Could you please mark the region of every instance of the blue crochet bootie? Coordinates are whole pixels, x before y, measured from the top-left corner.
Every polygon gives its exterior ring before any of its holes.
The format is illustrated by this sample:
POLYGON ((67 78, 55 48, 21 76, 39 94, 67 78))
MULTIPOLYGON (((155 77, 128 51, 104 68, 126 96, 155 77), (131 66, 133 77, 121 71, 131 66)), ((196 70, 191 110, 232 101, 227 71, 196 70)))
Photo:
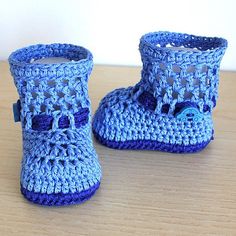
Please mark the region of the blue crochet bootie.
POLYGON ((100 103, 99 107, 94 117, 92 126, 95 137, 103 144, 109 147, 119 149, 135 149, 158 150, 179 153, 186 153, 199 151, 205 147, 213 138, 213 130, 212 111, 215 106, 218 95, 219 71, 220 62, 225 52, 227 45, 227 40, 220 38, 202 37, 185 34, 165 32, 157 32, 144 35, 141 39, 139 47, 143 64, 142 74, 142 78, 139 83, 132 87, 116 89, 105 96, 100 103))
POLYGON ((32 46, 18 50, 11 54, 9 58, 10 68, 20 98, 14 106, 15 121, 21 121, 22 126, 23 146, 23 155, 21 175, 21 193, 29 200, 40 205, 59 206, 80 203, 89 199, 99 187, 101 178, 101 170, 96 153, 94 149, 91 137, 90 112, 90 101, 88 95, 88 79, 93 66, 92 55, 88 50, 82 47, 66 44, 54 44, 50 45, 38 45, 32 46), (37 63, 37 60, 44 58, 59 58, 61 57, 65 58, 70 62, 47 64, 37 63))

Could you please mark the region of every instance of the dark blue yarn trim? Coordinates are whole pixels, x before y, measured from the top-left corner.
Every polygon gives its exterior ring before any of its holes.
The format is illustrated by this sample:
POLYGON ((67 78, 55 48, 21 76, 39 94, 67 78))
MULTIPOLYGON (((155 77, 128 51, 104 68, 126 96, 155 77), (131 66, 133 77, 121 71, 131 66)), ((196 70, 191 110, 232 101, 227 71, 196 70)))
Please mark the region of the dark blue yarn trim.
MULTIPOLYGON (((157 103, 156 99, 150 92, 146 91, 144 91, 138 98, 138 102, 143 105, 146 109, 154 111, 156 109, 157 103)), ((185 101, 187 102, 176 103, 174 114, 174 115, 180 111, 183 108, 187 106, 190 106, 198 108, 197 104, 189 101, 185 101)), ((170 105, 168 104, 163 104, 161 109, 161 113, 163 113, 167 114, 169 111, 170 105)))
POLYGON ((169 104, 166 104, 162 105, 162 107, 161 112, 167 114, 168 114, 170 106, 169 104))
POLYGON ((32 129, 38 131, 47 131, 51 129, 52 127, 53 118, 52 116, 43 114, 44 115, 37 115, 32 118, 32 129))
MULTIPOLYGON (((53 118, 51 115, 41 114, 43 115, 37 115, 33 117, 32 122, 32 129, 38 131, 47 131, 51 129, 52 128, 53 118)), ((84 125, 88 123, 89 108, 83 108, 81 110, 74 114, 75 124, 76 128, 79 128, 84 125)), ((59 118, 58 125, 60 129, 67 128, 69 127, 70 123, 69 119, 67 116, 63 116, 59 118)))
MULTIPOLYGON (((154 111, 157 105, 157 103, 156 99, 150 92, 144 91, 138 98, 138 102, 143 105, 146 109, 154 111)), ((176 103, 176 104, 174 112, 174 115, 178 113, 182 108, 189 106, 199 109, 198 105, 196 103, 189 101, 184 101, 186 102, 176 103)), ((163 113, 167 114, 169 111, 170 105, 168 104, 163 104, 161 109, 161 113, 163 113)), ((203 112, 210 112, 211 109, 210 108, 208 105, 204 104, 203 108, 203 112)), ((214 106, 214 108, 216 104, 216 100, 214 96, 212 99, 214 106)))
POLYGON ((156 107, 157 103, 155 98, 150 92, 144 91, 138 98, 138 102, 141 104, 147 109, 154 111, 156 107))
POLYGON ((200 151, 206 147, 213 138, 205 142, 200 143, 195 145, 188 145, 172 144, 160 142, 152 140, 135 140, 121 141, 107 140, 100 136, 93 130, 94 135, 97 140, 102 144, 110 148, 116 149, 137 150, 155 150, 168 152, 175 153, 192 153, 200 151))
POLYGON ((79 204, 84 202, 91 198, 99 187, 100 186, 100 182, 97 183, 87 190, 80 192, 64 194, 62 193, 51 194, 41 193, 37 193, 30 191, 29 191, 21 186, 21 192, 27 200, 28 200, 34 203, 47 206, 63 206, 75 204, 79 204))

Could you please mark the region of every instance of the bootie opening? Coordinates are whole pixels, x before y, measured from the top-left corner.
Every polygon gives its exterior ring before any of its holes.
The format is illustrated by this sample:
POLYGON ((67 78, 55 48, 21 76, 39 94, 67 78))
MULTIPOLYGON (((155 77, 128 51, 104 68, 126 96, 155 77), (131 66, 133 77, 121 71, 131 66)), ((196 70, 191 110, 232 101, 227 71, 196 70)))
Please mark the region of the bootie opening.
MULTIPOLYGON (((43 58, 56 57, 62 57, 68 59, 69 61, 78 62, 82 60, 87 60, 92 59, 92 54, 86 49, 82 47, 74 45, 68 44, 52 44, 48 45, 38 44, 40 45, 35 45, 20 49, 11 54, 9 58, 9 62, 13 64, 22 65, 20 66, 25 66, 28 64, 30 64, 35 61, 43 58)), ((43 65, 40 66, 46 65, 46 64, 39 63, 43 65)))
POLYGON ((176 33, 160 31, 160 32, 153 33, 149 33, 145 35, 141 38, 141 43, 145 44, 154 48, 158 50, 173 50, 171 49, 189 51, 189 53, 201 51, 213 50, 219 48, 226 47, 228 42, 224 39, 215 37, 207 37, 191 35, 188 34, 176 33))

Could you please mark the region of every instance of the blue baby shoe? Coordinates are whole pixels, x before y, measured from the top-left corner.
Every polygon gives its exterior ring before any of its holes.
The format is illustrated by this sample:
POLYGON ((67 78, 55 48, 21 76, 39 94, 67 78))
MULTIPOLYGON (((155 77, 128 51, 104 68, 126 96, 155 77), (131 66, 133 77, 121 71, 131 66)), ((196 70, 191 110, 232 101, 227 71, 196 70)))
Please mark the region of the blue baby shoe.
POLYGON ((166 32, 155 32, 142 36, 139 47, 143 64, 140 82, 132 87, 116 89, 108 94, 102 99, 93 119, 92 127, 95 137, 103 144, 109 147, 119 149, 130 149, 157 150, 178 153, 189 153, 199 151, 206 147, 213 138, 213 130, 212 111, 215 106, 218 97, 219 69, 221 60, 225 52, 228 43, 225 39, 213 37, 203 37, 185 34, 166 32))
POLYGON ((85 48, 68 44, 53 44, 49 45, 38 45, 32 46, 18 50, 12 53, 9 58, 10 68, 20 98, 17 103, 13 105, 15 121, 21 121, 23 141, 23 155, 21 175, 21 192, 30 201, 41 205, 58 206, 81 203, 89 199, 96 191, 99 187, 101 178, 101 170, 96 153, 94 149, 91 137, 90 112, 90 101, 88 95, 88 79, 93 66, 92 54, 85 48), (59 58, 64 57, 68 62, 48 64, 36 62, 43 58, 59 58))

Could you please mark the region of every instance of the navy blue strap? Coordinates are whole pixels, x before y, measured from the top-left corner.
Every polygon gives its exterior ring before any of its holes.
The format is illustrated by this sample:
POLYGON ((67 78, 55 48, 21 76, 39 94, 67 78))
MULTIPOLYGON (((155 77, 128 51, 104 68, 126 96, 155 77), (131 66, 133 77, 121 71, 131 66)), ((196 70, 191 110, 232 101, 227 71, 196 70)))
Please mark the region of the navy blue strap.
MULTIPOLYGON (((33 117, 32 122, 32 129, 38 131, 47 131, 51 129, 52 129, 53 117, 54 116, 43 114, 39 115, 37 115, 33 117)), ((79 128, 84 125, 88 123, 89 117, 89 109, 87 108, 81 108, 79 111, 74 114, 75 126, 77 128, 79 128)), ((20 117, 21 106, 19 98, 16 103, 13 104, 13 108, 14 120, 15 122, 19 122, 21 120, 20 117)), ((69 118, 66 116, 61 116, 58 121, 58 125, 60 129, 68 128, 70 124, 69 118)))
MULTIPOLYGON (((43 114, 41 115, 37 115, 33 117, 32 122, 32 129, 38 131, 47 131, 51 129, 52 129, 53 117, 50 115, 43 114)), ((84 125, 88 123, 89 115, 89 109, 87 108, 81 108, 79 111, 74 114, 75 126, 77 128, 79 128, 84 125)), ((69 118, 66 116, 62 116, 59 118, 58 125, 60 129, 68 128, 70 124, 69 118)))

